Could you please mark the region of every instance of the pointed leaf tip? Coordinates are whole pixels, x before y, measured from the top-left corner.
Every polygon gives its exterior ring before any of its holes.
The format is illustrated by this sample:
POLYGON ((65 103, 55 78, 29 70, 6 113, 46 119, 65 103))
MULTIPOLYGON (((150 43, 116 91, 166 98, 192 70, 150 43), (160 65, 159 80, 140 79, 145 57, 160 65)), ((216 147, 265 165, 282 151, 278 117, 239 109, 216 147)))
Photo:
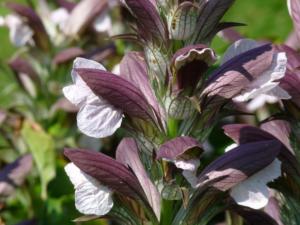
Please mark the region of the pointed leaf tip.
POLYGON ((136 176, 140 183, 144 191, 148 201, 154 212, 158 220, 160 219, 161 207, 161 201, 160 194, 158 190, 149 177, 140 159, 137 144, 133 138, 124 138, 119 145, 116 152, 116 159, 120 162, 130 167, 136 176))

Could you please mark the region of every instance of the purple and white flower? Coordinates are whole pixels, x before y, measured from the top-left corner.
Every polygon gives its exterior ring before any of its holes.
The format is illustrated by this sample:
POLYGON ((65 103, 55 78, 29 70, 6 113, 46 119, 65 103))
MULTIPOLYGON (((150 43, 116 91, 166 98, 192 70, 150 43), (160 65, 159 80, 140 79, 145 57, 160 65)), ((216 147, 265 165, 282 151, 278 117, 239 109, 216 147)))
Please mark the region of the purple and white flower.
POLYGON ((0 17, 0 26, 5 26, 9 28, 9 35, 11 43, 18 47, 24 46, 25 45, 29 43, 33 43, 33 32, 29 26, 18 16, 14 14, 11 14, 4 17, 0 17))
POLYGON ((192 187, 196 188, 198 179, 197 178, 197 170, 200 165, 200 156, 203 152, 201 144, 195 139, 191 137, 185 136, 181 136, 183 137, 178 137, 164 143, 160 148, 157 154, 157 159, 161 159, 172 162, 179 169, 183 169, 182 174, 185 178, 191 185, 192 187))
MULTIPOLYGON (((276 158, 272 163, 263 169, 238 184, 232 188, 230 192, 230 196, 235 200, 237 204, 249 207, 253 209, 259 209, 263 208, 268 204, 270 193, 267 183, 272 181, 277 178, 281 175, 281 162, 276 158)), ((232 144, 225 149, 225 152, 229 151, 234 148, 238 146, 237 144, 232 144)))
POLYGON ((73 68, 71 73, 73 84, 63 88, 63 92, 66 98, 75 105, 80 108, 77 117, 77 124, 79 129, 85 134, 92 137, 99 138, 106 137, 112 135, 121 125, 123 115, 122 114, 121 110, 117 109, 105 100, 100 97, 95 95, 91 89, 89 88, 76 71, 76 69, 92 69, 105 70, 105 68, 100 64, 94 61, 82 58, 78 58, 74 61, 73 68))
MULTIPOLYGON (((274 54, 272 62, 269 68, 261 74, 258 78, 254 80, 237 96, 232 100, 239 102, 245 102, 251 100, 247 106, 249 110, 253 111, 261 107, 266 103, 273 103, 277 102, 281 99, 289 99, 290 95, 283 89, 279 85, 280 81, 285 75, 287 63, 287 58, 285 52, 280 52, 274 54)), ((227 62, 231 59, 243 53, 260 46, 260 44, 254 41, 246 39, 242 39, 237 41, 232 45, 229 48, 225 53, 223 58, 222 63, 223 64, 227 62)))
POLYGON ((78 211, 86 215, 91 215, 102 216, 108 213, 113 207, 112 192, 109 188, 101 184, 95 179, 82 171, 73 163, 70 163, 65 166, 65 170, 70 180, 74 186, 75 190, 75 206, 78 211))

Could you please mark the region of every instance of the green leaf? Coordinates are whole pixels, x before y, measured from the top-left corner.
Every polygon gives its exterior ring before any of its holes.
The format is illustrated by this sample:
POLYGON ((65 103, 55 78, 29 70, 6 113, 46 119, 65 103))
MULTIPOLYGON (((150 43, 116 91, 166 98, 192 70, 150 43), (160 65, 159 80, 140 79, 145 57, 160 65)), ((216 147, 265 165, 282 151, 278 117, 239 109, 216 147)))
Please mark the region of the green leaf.
POLYGON ((32 154, 40 176, 42 188, 42 192, 41 194, 43 199, 47 199, 47 186, 50 181, 55 177, 55 146, 54 141, 51 136, 46 133, 39 125, 33 122, 25 121, 21 133, 23 138, 28 146, 29 150, 32 154))

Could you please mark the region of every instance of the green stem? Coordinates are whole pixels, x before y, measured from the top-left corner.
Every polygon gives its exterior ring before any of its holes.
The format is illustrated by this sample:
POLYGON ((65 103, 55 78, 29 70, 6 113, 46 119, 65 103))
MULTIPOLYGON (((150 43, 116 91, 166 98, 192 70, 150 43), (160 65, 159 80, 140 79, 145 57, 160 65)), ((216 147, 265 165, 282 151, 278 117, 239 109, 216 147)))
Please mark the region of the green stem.
POLYGON ((173 209, 174 201, 164 200, 163 200, 162 204, 162 208, 161 223, 159 224, 164 225, 168 225, 172 224, 173 214, 173 209))
POLYGON ((168 136, 169 138, 173 138, 177 137, 178 131, 178 120, 170 118, 168 120, 168 136))
POLYGON ((226 211, 226 224, 229 225, 241 225, 243 224, 243 220, 240 216, 235 213, 228 211, 226 211))

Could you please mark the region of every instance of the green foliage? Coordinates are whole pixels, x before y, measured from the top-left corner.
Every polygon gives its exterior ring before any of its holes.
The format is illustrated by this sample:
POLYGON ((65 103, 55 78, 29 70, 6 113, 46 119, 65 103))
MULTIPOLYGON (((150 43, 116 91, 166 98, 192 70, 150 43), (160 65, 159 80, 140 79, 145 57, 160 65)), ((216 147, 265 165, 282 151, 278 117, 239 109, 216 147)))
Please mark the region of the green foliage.
POLYGON ((47 199, 47 186, 50 181, 55 177, 55 156, 56 152, 55 145, 53 138, 49 135, 40 127, 36 123, 25 121, 21 133, 24 139, 28 146, 29 150, 32 154, 34 158, 40 176, 42 187, 42 191, 41 195, 43 199, 47 199))

